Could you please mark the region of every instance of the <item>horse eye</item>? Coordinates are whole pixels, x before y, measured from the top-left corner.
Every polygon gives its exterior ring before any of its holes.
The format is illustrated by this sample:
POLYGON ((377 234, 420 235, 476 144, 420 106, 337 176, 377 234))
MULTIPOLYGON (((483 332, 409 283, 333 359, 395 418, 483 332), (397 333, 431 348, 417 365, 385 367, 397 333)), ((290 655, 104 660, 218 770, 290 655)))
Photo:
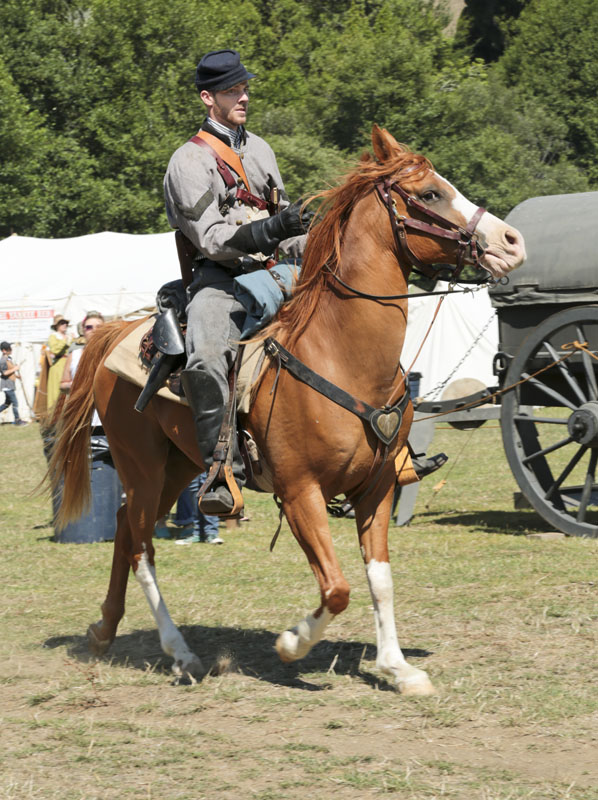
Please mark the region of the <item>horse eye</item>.
POLYGON ((426 202, 433 202, 433 201, 438 199, 439 197, 438 193, 432 190, 428 190, 421 195, 421 199, 426 202))

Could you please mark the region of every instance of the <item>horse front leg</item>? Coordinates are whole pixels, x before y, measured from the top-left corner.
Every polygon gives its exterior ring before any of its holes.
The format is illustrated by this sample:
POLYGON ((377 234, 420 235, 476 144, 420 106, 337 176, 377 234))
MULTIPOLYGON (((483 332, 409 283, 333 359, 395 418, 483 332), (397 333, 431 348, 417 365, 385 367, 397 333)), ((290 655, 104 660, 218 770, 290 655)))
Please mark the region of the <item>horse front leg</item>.
POLYGON ((401 694, 422 696, 435 694, 435 689, 426 672, 407 663, 400 648, 396 630, 394 603, 393 582, 389 559, 388 544, 388 530, 394 486, 394 480, 393 485, 385 497, 377 505, 375 498, 366 503, 366 507, 356 508, 356 519, 362 553, 369 587, 373 603, 377 643, 376 667, 393 678, 401 694))
POLYGON ((292 501, 283 503, 284 512, 293 533, 306 555, 319 585, 321 598, 319 607, 292 628, 285 631, 278 637, 276 644, 277 651, 282 661, 290 662, 303 658, 322 637, 327 626, 333 618, 347 607, 349 600, 350 587, 341 570, 334 549, 328 525, 325 502, 319 490, 307 490, 296 496, 292 501))

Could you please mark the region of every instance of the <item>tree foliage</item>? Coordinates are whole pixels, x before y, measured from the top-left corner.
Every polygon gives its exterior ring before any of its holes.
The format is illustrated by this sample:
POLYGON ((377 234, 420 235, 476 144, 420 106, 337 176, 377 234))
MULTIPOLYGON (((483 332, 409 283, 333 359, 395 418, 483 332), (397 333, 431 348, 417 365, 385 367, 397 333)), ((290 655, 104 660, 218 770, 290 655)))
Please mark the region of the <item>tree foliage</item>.
POLYGON ((466 48, 474 58, 480 58, 487 62, 496 61, 504 52, 507 36, 524 7, 528 4, 531 0, 465 0, 465 7, 458 21, 455 42, 457 46, 466 48))
POLYGON ((527 197, 539 194, 587 190, 598 182, 598 131, 595 92, 598 76, 598 11, 591 0, 492 0, 492 15, 482 15, 479 0, 470 0, 454 41, 445 35, 447 17, 433 0, 193 0, 5 0, 0 6, 0 235, 72 236, 106 229, 142 233, 166 230, 161 180, 171 152, 197 130, 204 112, 192 81, 196 62, 208 50, 234 46, 253 73, 250 129, 265 137, 275 149, 290 196, 294 197, 326 187, 367 147, 372 123, 384 125, 400 140, 432 157, 439 170, 475 200, 502 214, 527 197))

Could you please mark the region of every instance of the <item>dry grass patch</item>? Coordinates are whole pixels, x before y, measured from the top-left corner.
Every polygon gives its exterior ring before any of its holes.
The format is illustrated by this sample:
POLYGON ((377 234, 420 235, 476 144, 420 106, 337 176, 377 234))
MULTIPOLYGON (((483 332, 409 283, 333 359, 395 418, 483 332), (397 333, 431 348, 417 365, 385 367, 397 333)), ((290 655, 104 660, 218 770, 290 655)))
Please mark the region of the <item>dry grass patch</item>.
POLYGON ((0 573, 3 589, 0 677, 0 722, 4 734, 0 758, 0 799, 108 800, 125 798, 296 799, 333 792, 336 798, 453 798, 457 800, 596 800, 598 724, 596 542, 577 539, 549 542, 528 539, 522 534, 547 527, 532 513, 512 510, 513 485, 496 428, 480 428, 474 436, 439 428, 434 447, 451 455, 445 488, 434 493, 434 483, 422 483, 413 525, 390 532, 399 638, 409 660, 427 669, 441 693, 433 698, 401 698, 376 669, 372 609, 352 522, 331 520, 332 533, 352 591, 350 608, 330 625, 325 639, 301 663, 282 665, 274 652, 275 636, 317 605, 316 587, 304 557, 286 527, 272 555, 268 550, 278 513, 269 498, 248 493, 249 522, 237 531, 223 531, 224 547, 176 547, 173 542, 157 541, 158 578, 175 621, 212 672, 192 688, 171 686, 170 659, 163 655, 146 602, 134 581, 130 584, 126 614, 109 657, 98 662, 89 657, 85 639, 86 626, 97 619, 109 576, 111 545, 54 545, 48 501, 28 495, 45 468, 37 429, 2 427, 0 573))

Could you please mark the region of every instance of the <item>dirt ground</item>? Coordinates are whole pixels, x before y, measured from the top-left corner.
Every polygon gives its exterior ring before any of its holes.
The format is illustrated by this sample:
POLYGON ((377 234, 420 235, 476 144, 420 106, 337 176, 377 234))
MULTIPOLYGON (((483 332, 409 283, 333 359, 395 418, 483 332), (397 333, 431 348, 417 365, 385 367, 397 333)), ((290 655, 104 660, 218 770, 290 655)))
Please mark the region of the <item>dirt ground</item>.
MULTIPOLYGON (((232 659, 232 671, 209 677, 196 687, 173 686, 154 631, 132 631, 116 642, 113 661, 96 663, 88 659, 83 636, 55 637, 39 648, 28 648, 27 658, 5 656, 0 694, 3 721, 1 798, 114 798, 132 796, 159 798, 300 798, 308 792, 333 791, 338 798, 393 796, 401 797, 558 798, 598 798, 598 768, 596 732, 596 714, 576 720, 575 730, 560 723, 557 730, 538 720, 488 714, 474 702, 465 716, 459 705, 459 687, 440 685, 438 698, 401 698, 375 670, 373 647, 361 642, 324 641, 302 666, 279 664, 273 650, 274 634, 200 629, 198 625, 184 630, 200 654, 224 647, 221 663, 232 659), (239 658, 228 649, 231 640, 239 658), (129 654, 141 651, 135 663, 129 654)), ((466 656, 457 649, 455 666, 467 671, 466 656)), ((425 664, 427 657, 416 651, 410 654, 414 663, 425 664)))
MULTIPOLYGON (((495 461, 479 459, 475 481, 457 463, 441 496, 424 486, 418 514, 410 528, 390 531, 398 635, 408 661, 427 670, 439 693, 431 698, 405 698, 377 671, 372 606, 350 521, 331 521, 335 546, 352 589, 350 607, 328 627, 324 638, 302 662, 282 665, 273 649, 277 634, 315 608, 316 590, 305 559, 285 527, 273 553, 268 548, 278 518, 270 498, 248 496, 251 519, 242 530, 224 530, 222 547, 157 542, 158 577, 173 617, 190 645, 215 672, 195 686, 175 686, 142 591, 130 582, 126 613, 109 656, 96 662, 89 654, 84 631, 98 617, 110 570, 111 544, 59 545, 53 542, 48 499, 29 495, 44 470, 36 432, 0 430, 5 461, 0 467, 0 581, 4 592, 0 615, 0 800, 120 800, 128 797, 173 800, 301 800, 333 794, 338 799, 393 797, 420 800, 598 800, 598 596, 595 576, 598 541, 577 539, 542 541, 524 535, 543 528, 532 514, 509 510, 513 480, 497 471, 500 444, 495 430, 477 434, 480 450, 495 461)), ((439 448, 451 453, 448 437, 439 448)))

